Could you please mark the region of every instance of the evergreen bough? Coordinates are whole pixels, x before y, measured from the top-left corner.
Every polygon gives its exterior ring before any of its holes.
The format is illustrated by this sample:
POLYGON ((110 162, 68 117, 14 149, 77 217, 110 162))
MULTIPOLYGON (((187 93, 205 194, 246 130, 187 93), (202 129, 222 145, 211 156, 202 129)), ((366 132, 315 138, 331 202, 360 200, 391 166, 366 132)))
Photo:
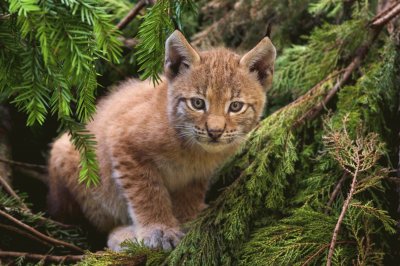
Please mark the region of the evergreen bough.
MULTIPOLYGON (((203 11, 207 12, 213 4, 220 1, 221 18, 194 36, 195 43, 201 46, 226 42, 247 49, 261 25, 266 13, 272 12, 278 26, 273 37, 281 51, 277 62, 273 88, 270 93, 270 104, 266 112, 267 116, 252 133, 240 152, 225 165, 216 176, 210 195, 211 205, 194 221, 187 225, 190 229, 176 249, 169 253, 147 249, 140 243, 127 242, 125 253, 89 254, 80 265, 112 265, 133 262, 158 265, 322 265, 329 260, 334 264, 379 265, 396 261, 400 253, 396 250, 395 221, 397 204, 393 186, 393 167, 398 159, 398 119, 396 111, 398 107, 400 51, 395 37, 400 31, 395 24, 393 34, 368 26, 378 1, 328 1, 324 0, 302 1, 242 1, 232 8, 234 0, 214 1, 205 4, 203 11), (346 166, 354 166, 354 153, 375 154, 369 168, 354 177, 346 166), (336 85, 342 80, 355 58, 363 63, 355 68, 340 87, 336 85), (331 257, 327 258, 337 223, 340 227, 331 257), (343 221, 339 219, 347 198, 349 202, 343 221), (352 180, 356 180, 353 193, 349 196, 352 180), (250 11, 240 20, 235 21, 240 13, 250 11), (303 21, 312 23, 302 29, 303 21), (231 13, 224 14, 224 7, 231 13), (295 44, 289 41, 298 38, 295 44)), ((0 3, 0 19, 9 24, 0 30, 0 47, 7 47, 7 55, 0 48, 0 58, 7 58, 0 62, 0 75, 9 72, 0 79, 0 91, 28 114, 28 124, 42 123, 49 107, 70 130, 77 146, 81 146, 83 173, 81 179, 88 175, 84 170, 96 172, 95 160, 82 151, 92 150, 94 143, 80 122, 87 121, 93 112, 94 90, 83 88, 81 82, 96 82, 97 73, 92 63, 98 58, 113 60, 119 59, 118 31, 114 29, 100 39, 96 34, 93 17, 89 19, 80 1, 45 3, 25 0, 21 6, 20 1, 0 3), (88 36, 79 31, 71 35, 76 44, 71 46, 72 41, 64 36, 66 44, 52 45, 59 39, 49 33, 38 29, 39 25, 28 22, 46 13, 45 6, 53 4, 58 8, 67 8, 72 20, 78 18, 88 36), (17 81, 20 77, 31 81, 29 88, 18 89, 17 81), (25 68, 17 68, 21 73, 9 71, 16 62, 24 62, 25 68), (70 57, 57 57, 60 48, 70 57), (59 88, 58 95, 53 97, 53 88, 59 88), (84 62, 89 63, 91 71, 87 72, 84 62), (70 109, 70 102, 76 102, 76 108, 70 109), (86 40, 82 48, 79 40, 86 40), (79 77, 93 77, 82 81, 79 77)), ((152 77, 154 82, 158 81, 164 55, 164 40, 175 27, 180 27, 183 7, 194 8, 193 1, 166 1, 160 0, 145 15, 139 30, 139 44, 136 52, 143 78, 152 77)), ((97 7, 103 23, 107 24, 130 5, 108 0, 92 5, 97 7)), ((57 22, 45 25, 57 28, 57 22)))
MULTIPOLYGON (((353 165, 355 151, 365 155, 375 154, 368 168, 356 177, 357 182, 339 231, 330 261, 335 265, 380 265, 393 262, 398 254, 396 248, 394 210, 397 202, 391 202, 389 195, 394 192, 390 172, 397 159, 395 142, 398 128, 394 125, 398 103, 400 54, 393 38, 383 31, 376 40, 379 30, 368 28, 373 2, 355 2, 350 15, 337 24, 328 22, 333 14, 345 13, 341 1, 312 1, 309 7, 310 15, 325 16, 328 21, 317 27, 304 39, 305 43, 286 48, 278 58, 271 97, 274 105, 266 113, 271 113, 250 136, 240 152, 222 168, 215 178, 212 198, 216 198, 200 217, 188 225, 190 229, 178 247, 169 254, 157 255, 155 264, 151 253, 145 253, 149 260, 147 265, 250 265, 319 265, 326 264, 334 230, 351 186, 352 176, 343 165, 353 165), (352 71, 337 93, 337 98, 327 97, 351 66, 352 61, 363 60, 359 71, 352 71), (285 101, 288 95, 292 98, 300 97, 292 103, 274 112, 279 104, 278 100, 285 101), (336 157, 333 151, 338 148, 342 157, 336 157), (322 115, 325 109, 330 109, 329 116, 322 115), (339 138, 337 142, 332 142, 333 135, 339 138), (325 103, 314 113, 320 102, 325 103)), ((112 257, 93 256, 87 260, 95 265, 112 263, 112 257)), ((129 243, 126 253, 143 254, 139 249, 140 244, 129 243)))

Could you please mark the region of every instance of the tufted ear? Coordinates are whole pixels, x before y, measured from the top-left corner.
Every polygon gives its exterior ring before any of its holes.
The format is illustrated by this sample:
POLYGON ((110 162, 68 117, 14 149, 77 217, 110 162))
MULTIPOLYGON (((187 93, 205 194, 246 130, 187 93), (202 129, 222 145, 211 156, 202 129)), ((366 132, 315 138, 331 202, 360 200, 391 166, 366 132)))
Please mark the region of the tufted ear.
POLYGON ((276 50, 270 39, 268 37, 264 37, 256 46, 242 57, 240 61, 240 65, 246 68, 251 72, 256 72, 258 79, 263 86, 267 89, 271 86, 272 81, 272 77, 274 69, 274 64, 276 56, 276 50))
POLYGON ((190 45, 181 32, 175 30, 166 41, 165 54, 165 63, 164 67, 166 76, 171 80, 192 66, 200 62, 200 56, 194 48, 190 45))

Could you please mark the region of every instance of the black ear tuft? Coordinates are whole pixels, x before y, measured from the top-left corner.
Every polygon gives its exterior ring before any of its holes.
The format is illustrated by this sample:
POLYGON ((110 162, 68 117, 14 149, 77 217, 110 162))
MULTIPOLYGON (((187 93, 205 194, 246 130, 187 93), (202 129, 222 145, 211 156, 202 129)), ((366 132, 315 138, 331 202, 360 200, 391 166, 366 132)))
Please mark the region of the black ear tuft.
POLYGON ((272 24, 270 23, 268 23, 266 33, 264 37, 266 37, 271 38, 272 28, 272 24))

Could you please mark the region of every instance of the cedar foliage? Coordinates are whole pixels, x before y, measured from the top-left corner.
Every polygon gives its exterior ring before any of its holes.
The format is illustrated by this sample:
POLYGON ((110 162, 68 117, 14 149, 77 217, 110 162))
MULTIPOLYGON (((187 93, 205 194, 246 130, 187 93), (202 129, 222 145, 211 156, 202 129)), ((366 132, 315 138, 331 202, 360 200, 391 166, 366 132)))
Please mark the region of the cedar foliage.
MULTIPOLYGON (((341 1, 241 1, 236 4, 232 1, 211 1, 202 8, 205 17, 213 16, 214 22, 192 37, 196 45, 205 47, 223 43, 228 46, 245 47, 255 31, 259 32, 266 23, 253 23, 269 19, 264 13, 273 13, 278 23, 273 40, 278 40, 278 47, 281 51, 278 57, 273 88, 270 93, 271 103, 266 113, 271 113, 252 134, 244 147, 216 176, 211 205, 197 220, 190 224, 190 230, 177 248, 163 258, 158 256, 155 264, 150 253, 148 265, 170 264, 169 265, 317 265, 327 263, 327 256, 335 225, 341 212, 351 185, 351 172, 347 167, 354 167, 356 158, 374 155, 365 171, 356 176, 355 191, 341 225, 332 259, 334 265, 350 264, 369 265, 392 263, 398 259, 398 238, 395 234, 397 200, 391 171, 397 163, 398 142, 399 46, 396 36, 400 32, 384 30, 370 49, 359 70, 352 73, 351 77, 325 109, 329 109, 329 115, 321 115, 309 120, 307 114, 323 99, 342 76, 345 68, 357 54, 372 32, 367 26, 376 9, 377 1, 352 1, 351 7, 341 1), (301 17, 314 26, 306 30, 304 37, 299 38, 303 24, 298 22, 301 17), (296 38, 296 43, 288 42, 288 29, 295 29, 291 38, 296 38), (296 101, 274 112, 273 111, 299 97, 296 101), (340 192, 333 196, 333 192, 340 183, 340 192)), ((87 260, 86 265, 97 264, 106 264, 119 255, 110 255, 109 259, 93 256, 87 260)), ((127 252, 140 253, 135 243, 128 243, 127 252)))
MULTIPOLYGON (((129 262, 150 265, 305 265, 326 265, 335 225, 341 223, 333 251, 332 264, 382 265, 397 262, 400 256, 397 248, 400 242, 396 228, 398 197, 395 189, 398 182, 392 170, 398 165, 399 139, 400 33, 398 20, 390 21, 390 26, 378 30, 368 25, 384 1, 329 1, 325 0, 267 1, 260 0, 250 1, 212 0, 199 2, 199 31, 192 37, 194 44, 200 47, 223 45, 239 49, 248 49, 256 44, 269 23, 273 23, 273 40, 279 51, 275 68, 274 85, 269 94, 269 104, 266 111, 266 117, 252 133, 240 152, 217 173, 209 195, 210 207, 188 226, 190 230, 176 249, 169 253, 149 250, 139 243, 127 242, 125 253, 90 254, 80 265, 122 265, 129 262), (353 60, 359 56, 366 43, 370 43, 360 65, 351 74, 338 92, 327 98, 349 68, 353 60), (339 219, 353 182, 354 190, 343 220, 339 219), (361 159, 365 160, 364 169, 355 175, 355 170, 361 159)), ((141 65, 142 77, 152 77, 156 83, 162 65, 164 40, 175 24, 180 26, 183 8, 193 9, 192 1, 158 1, 146 15, 139 29, 130 28, 125 31, 137 31, 141 40, 134 55, 141 65)), ((114 18, 118 18, 128 10, 129 3, 106 0, 104 5, 114 18)))

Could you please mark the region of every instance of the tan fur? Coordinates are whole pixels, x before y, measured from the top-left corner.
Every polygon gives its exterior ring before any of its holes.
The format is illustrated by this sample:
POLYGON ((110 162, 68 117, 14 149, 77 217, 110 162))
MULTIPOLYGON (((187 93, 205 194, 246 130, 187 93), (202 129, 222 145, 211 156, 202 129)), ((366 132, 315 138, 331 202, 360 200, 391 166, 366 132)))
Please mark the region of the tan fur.
POLYGON ((142 239, 147 246, 169 249, 176 245, 183 235, 180 229, 180 224, 195 218, 199 211, 205 208, 204 198, 209 178, 222 163, 234 153, 247 134, 258 122, 264 106, 266 89, 271 85, 275 50, 267 38, 248 54, 244 57, 247 62, 242 62, 240 56, 225 49, 219 49, 198 53, 191 47, 179 32, 175 32, 166 43, 166 78, 155 89, 148 81, 142 82, 128 81, 119 86, 114 92, 99 103, 94 120, 86 126, 97 137, 97 154, 100 166, 101 185, 89 188, 77 182, 79 160, 79 156, 66 134, 60 137, 53 145, 49 159, 50 185, 49 202, 53 216, 62 218, 74 214, 74 206, 78 205, 85 217, 101 231, 110 232, 109 247, 119 251, 119 245, 126 237, 142 239), (200 97, 206 101, 207 110, 199 111, 190 108, 191 97, 200 97), (230 103, 234 101, 243 101, 246 108, 242 113, 228 112, 230 103), (64 196, 72 199, 63 203, 64 196), (217 141, 212 142, 210 137, 217 137, 217 141))

